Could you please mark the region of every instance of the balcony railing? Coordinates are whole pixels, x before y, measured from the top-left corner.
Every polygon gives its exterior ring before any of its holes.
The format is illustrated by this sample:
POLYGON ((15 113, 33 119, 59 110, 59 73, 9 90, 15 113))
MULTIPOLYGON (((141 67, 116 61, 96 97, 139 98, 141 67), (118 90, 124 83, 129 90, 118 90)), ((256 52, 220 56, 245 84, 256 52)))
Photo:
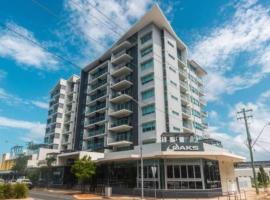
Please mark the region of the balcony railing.
POLYGON ((188 90, 188 86, 187 82, 181 81, 180 82, 180 86, 186 89, 187 90, 188 90))
POLYGON ((91 112, 95 112, 93 111, 99 110, 106 107, 106 103, 104 102, 105 103, 101 103, 94 106, 91 106, 89 110, 91 112))
POLYGON ((113 111, 118 111, 124 109, 131 110, 132 109, 132 105, 130 103, 126 103, 124 104, 118 104, 114 106, 113 107, 113 111))
POLYGON ((93 74, 92 75, 92 79, 94 79, 108 72, 108 68, 106 67, 104 68, 103 68, 99 70, 93 74))
POLYGON ((88 120, 88 124, 87 122, 86 125, 90 125, 101 121, 105 120, 105 115, 102 116, 91 118, 88 120))
POLYGON ((100 81, 97 81, 97 83, 91 85, 91 89, 93 90, 107 83, 107 79, 104 79, 100 81))
POLYGON ((188 95, 182 94, 181 95, 181 99, 185 101, 189 102, 189 98, 188 95))
POLYGON ((89 137, 101 134, 105 133, 105 128, 103 125, 101 128, 93 129, 88 130, 87 133, 88 137, 89 137))
POLYGON ((106 95, 107 93, 107 91, 105 90, 98 92, 95 94, 90 96, 91 101, 93 101, 101 97, 106 95))
POLYGON ((125 118, 123 119, 117 120, 112 123, 111 126, 111 127, 115 127, 123 125, 131 125, 131 123, 129 119, 125 118))
POLYGON ((192 130, 192 124, 185 121, 183 121, 183 126, 184 128, 188 128, 188 129, 192 130))
POLYGON ((188 109, 184 107, 182 107, 183 114, 184 113, 188 115, 191 115, 191 111, 188 109))
POLYGON ((87 149, 95 150, 104 148, 104 142, 100 142, 98 143, 93 143, 87 144, 87 149))
POLYGON ((132 90, 130 89, 126 89, 128 90, 124 90, 117 92, 113 92, 112 94, 112 98, 114 98, 124 94, 132 96, 132 90))

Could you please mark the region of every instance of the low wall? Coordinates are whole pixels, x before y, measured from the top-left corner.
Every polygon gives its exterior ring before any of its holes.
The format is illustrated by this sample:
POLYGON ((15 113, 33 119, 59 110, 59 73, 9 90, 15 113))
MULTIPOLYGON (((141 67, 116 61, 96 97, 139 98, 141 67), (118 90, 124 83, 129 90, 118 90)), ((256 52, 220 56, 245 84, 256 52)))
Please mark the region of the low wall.
MULTIPOLYGON (((160 198, 192 198, 211 197, 215 197, 220 196, 222 195, 222 191, 221 189, 203 190, 171 190, 157 189, 156 191, 153 189, 144 189, 144 196, 149 197, 154 197, 155 195, 160 198)), ((141 194, 141 190, 138 188, 130 189, 132 188, 121 188, 113 187, 112 190, 112 194, 118 194, 132 196, 140 196, 141 194)))

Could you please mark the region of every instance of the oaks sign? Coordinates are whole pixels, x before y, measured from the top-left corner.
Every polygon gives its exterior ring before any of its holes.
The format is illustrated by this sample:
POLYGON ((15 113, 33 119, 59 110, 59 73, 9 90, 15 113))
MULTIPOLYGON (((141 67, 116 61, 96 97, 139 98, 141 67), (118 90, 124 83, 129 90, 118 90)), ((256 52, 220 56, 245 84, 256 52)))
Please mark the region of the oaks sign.
POLYGON ((164 142, 166 143, 161 143, 161 150, 164 151, 203 151, 203 143, 186 143, 174 142, 172 143, 168 142, 164 142))

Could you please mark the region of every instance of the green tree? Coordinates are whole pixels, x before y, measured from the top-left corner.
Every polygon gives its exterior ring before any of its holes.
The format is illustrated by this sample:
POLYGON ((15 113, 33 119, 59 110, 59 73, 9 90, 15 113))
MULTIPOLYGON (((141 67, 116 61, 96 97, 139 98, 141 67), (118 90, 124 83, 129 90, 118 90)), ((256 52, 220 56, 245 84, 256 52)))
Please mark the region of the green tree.
POLYGON ((14 164, 11 169, 13 171, 17 174, 20 175, 25 175, 26 170, 27 166, 28 156, 26 156, 23 154, 20 155, 15 159, 14 164))
POLYGON ((265 188, 267 187, 269 182, 269 178, 264 169, 261 165, 259 168, 259 171, 257 176, 259 184, 265 188))
POLYGON ((81 191, 84 192, 85 190, 85 184, 90 181, 89 180, 96 172, 96 167, 94 163, 91 159, 91 157, 85 156, 82 159, 76 160, 72 166, 71 167, 71 171, 78 179, 78 180, 81 185, 81 191))

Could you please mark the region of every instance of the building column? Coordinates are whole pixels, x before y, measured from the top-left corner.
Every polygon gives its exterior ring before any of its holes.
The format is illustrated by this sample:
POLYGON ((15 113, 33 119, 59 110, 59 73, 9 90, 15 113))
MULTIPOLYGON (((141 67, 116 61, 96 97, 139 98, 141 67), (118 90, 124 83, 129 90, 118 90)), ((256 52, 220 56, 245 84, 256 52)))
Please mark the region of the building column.
POLYGON ((220 175, 221 182, 222 192, 227 192, 236 191, 237 189, 237 187, 235 179, 234 167, 234 163, 229 161, 221 161, 220 159, 219 163, 219 167, 220 175))

